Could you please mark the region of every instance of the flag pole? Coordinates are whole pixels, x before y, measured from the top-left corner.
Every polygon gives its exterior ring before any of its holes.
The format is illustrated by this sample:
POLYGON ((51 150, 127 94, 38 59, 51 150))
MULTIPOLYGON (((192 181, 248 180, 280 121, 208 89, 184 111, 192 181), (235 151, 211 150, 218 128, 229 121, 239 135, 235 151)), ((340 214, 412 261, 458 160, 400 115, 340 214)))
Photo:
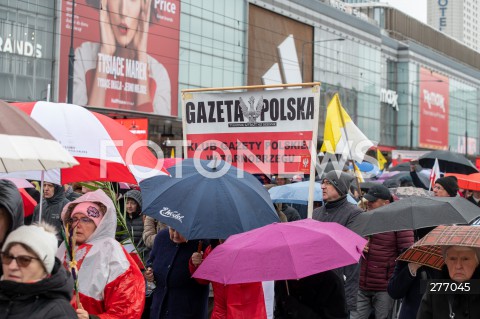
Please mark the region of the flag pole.
POLYGON ((363 202, 363 196, 361 192, 360 184, 356 172, 356 165, 351 152, 350 146, 348 142, 349 140, 347 131, 345 128, 345 121, 343 115, 343 113, 341 107, 340 99, 337 92, 337 97, 338 101, 337 106, 340 116, 341 124, 344 129, 345 137, 346 141, 347 141, 346 145, 348 150, 350 159, 353 161, 354 175, 359 194, 359 198, 361 207, 363 210, 367 210, 363 202))
POLYGON ((315 184, 316 172, 317 146, 318 124, 321 90, 321 85, 316 85, 311 88, 315 93, 314 97, 316 101, 314 109, 314 126, 312 134, 311 148, 310 159, 309 186, 309 191, 307 211, 307 218, 313 218, 313 204, 315 184))

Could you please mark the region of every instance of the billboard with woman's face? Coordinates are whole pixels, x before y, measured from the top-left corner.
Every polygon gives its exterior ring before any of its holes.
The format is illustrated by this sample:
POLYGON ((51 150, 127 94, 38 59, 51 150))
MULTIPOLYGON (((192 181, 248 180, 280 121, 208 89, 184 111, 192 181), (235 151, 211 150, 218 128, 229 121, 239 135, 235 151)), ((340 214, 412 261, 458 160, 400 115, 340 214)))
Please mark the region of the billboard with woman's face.
MULTIPOLYGON (((169 116, 177 116, 177 110, 179 36, 180 0, 75 0, 74 39, 73 45, 75 54, 73 96, 73 104, 137 111, 169 116)), ((59 78, 59 102, 67 101, 68 66, 72 19, 72 1, 66 0, 62 2, 62 9, 59 78)))

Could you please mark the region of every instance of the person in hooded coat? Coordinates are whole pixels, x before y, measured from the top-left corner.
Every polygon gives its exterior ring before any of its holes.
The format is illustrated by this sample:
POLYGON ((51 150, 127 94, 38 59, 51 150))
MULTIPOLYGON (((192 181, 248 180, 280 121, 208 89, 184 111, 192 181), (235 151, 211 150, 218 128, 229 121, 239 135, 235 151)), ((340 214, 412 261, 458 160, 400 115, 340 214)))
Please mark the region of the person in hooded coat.
MULTIPOLYGON (((24 215, 23 202, 20 194, 16 186, 11 182, 7 180, 0 180, 0 249, 1 249, 6 238, 9 233, 16 229, 24 224, 24 215)), ((4 274, 0 267, 0 276, 4 274)))
MULTIPOLYGON (((145 301, 145 282, 141 272, 133 259, 115 239, 117 220, 116 210, 112 201, 101 189, 85 194, 65 207, 62 212, 62 220, 67 227, 73 227, 76 237, 76 266, 78 270, 78 287, 80 300, 83 310, 79 308, 75 301, 71 301, 77 310, 78 319, 97 317, 104 319, 136 319, 141 317, 145 301)), ((66 253, 65 241, 59 248, 57 255, 67 269, 70 261, 66 253)))
MULTIPOLYGON (((42 208, 42 212, 41 219, 47 223, 53 225, 57 228, 57 232, 59 235, 62 226, 60 217, 63 207, 70 202, 65 196, 65 192, 63 186, 51 183, 44 182, 43 201, 42 208)), ((35 208, 33 213, 32 222, 38 222, 40 215, 40 202, 35 208)))
MULTIPOLYGON (((144 227, 144 223, 142 213, 142 199, 140 191, 136 190, 130 190, 123 195, 126 215, 126 223, 128 230, 131 234, 133 239, 136 246, 141 252, 145 246, 142 238, 144 227)), ((125 234, 116 238, 121 242, 129 237, 125 234)))
POLYGON ((5 243, 5 249, 2 253, 2 267, 4 274, 0 283, 0 310, 1 318, 20 319, 26 318, 37 319, 46 319, 77 318, 75 311, 69 302, 72 296, 73 286, 73 280, 55 256, 57 249, 57 240, 55 234, 55 227, 45 224, 22 226, 10 233, 5 243))

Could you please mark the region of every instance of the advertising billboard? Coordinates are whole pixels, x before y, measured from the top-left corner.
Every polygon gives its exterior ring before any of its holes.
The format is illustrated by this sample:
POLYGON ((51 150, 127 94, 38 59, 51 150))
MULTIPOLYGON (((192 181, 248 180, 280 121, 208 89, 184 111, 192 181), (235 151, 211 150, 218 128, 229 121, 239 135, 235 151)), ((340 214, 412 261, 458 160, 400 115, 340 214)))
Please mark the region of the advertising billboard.
POLYGON ((420 67, 419 92, 419 146, 424 148, 435 149, 448 149, 449 141, 449 79, 443 76, 420 67))
MULTIPOLYGON (((73 45, 75 54, 73 96, 73 103, 85 106, 102 107, 129 110, 169 116, 178 116, 178 68, 180 0, 153 0, 131 1, 99 0, 75 0, 74 37, 73 45)), ((59 101, 67 101, 67 92, 69 51, 71 40, 72 10, 72 1, 62 1, 59 71, 59 101)))

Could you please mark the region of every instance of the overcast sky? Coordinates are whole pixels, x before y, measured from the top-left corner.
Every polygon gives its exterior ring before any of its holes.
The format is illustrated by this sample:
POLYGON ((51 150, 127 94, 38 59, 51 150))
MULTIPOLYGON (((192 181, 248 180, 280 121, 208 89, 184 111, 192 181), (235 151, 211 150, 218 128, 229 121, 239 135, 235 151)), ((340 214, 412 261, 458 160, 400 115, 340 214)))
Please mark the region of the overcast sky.
POLYGON ((426 0, 381 0, 380 2, 388 3, 393 6, 402 11, 422 22, 426 23, 427 17, 426 13, 427 7, 426 0))

